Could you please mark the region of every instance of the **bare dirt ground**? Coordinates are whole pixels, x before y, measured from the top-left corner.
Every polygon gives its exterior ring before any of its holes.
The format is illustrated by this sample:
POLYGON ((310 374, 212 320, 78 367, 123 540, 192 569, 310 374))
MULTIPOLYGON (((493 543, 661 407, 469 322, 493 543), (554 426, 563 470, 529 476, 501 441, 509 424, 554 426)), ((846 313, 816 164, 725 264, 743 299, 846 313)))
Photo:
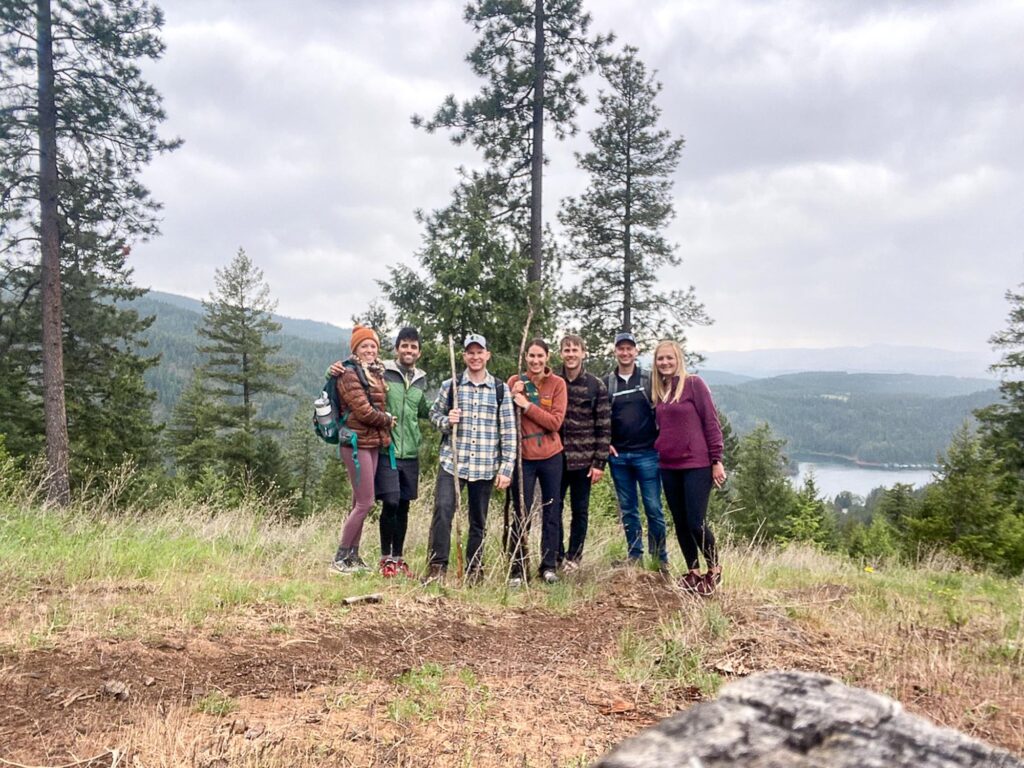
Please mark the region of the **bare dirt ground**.
POLYGON ((979 680, 951 680, 961 698, 935 690, 935 678, 895 670, 892 660, 901 650, 922 655, 941 676, 943 655, 973 641, 969 633, 925 634, 908 621, 902 637, 869 640, 852 632, 836 632, 829 613, 843 611, 851 590, 838 586, 792 591, 783 607, 724 590, 716 599, 729 632, 715 632, 701 606, 646 572, 610 577, 594 597, 566 616, 542 610, 478 606, 451 595, 419 591, 385 592, 385 601, 316 616, 268 608, 246 609, 221 626, 128 640, 91 636, 67 637, 54 647, 0 656, 0 766, 307 766, 584 766, 617 742, 705 695, 701 687, 676 677, 626 680, 621 673, 623 633, 628 628, 639 637, 656 637, 673 621, 697 650, 702 673, 725 679, 765 669, 794 668, 823 672, 901 699, 908 709, 1020 754, 1024 752, 1024 714, 1019 691, 992 685, 972 692, 979 680))

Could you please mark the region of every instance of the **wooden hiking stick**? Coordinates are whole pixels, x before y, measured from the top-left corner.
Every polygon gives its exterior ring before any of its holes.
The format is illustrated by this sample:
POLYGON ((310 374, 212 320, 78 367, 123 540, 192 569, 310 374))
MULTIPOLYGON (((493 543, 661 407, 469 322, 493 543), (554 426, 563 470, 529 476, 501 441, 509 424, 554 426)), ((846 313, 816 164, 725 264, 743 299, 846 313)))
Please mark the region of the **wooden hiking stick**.
MULTIPOLYGON (((524 524, 529 514, 524 510, 524 484, 522 468, 522 440, 521 411, 513 405, 516 429, 516 468, 517 486, 516 491, 518 496, 521 521, 524 524)), ((532 305, 532 301, 528 301, 528 312, 522 335, 517 362, 517 371, 523 370, 525 352, 534 310, 532 305)), ((509 515, 509 501, 511 497, 509 493, 506 496, 503 543, 508 550, 510 524, 509 515)), ((515 545, 521 549, 525 535, 525 525, 520 525, 519 541, 515 545)), ((513 564, 513 558, 510 557, 509 574, 513 564)), ((517 550, 513 549, 513 553, 517 550)))
MULTIPOLYGON (((451 426, 451 436, 450 443, 452 451, 452 462, 455 496, 455 520, 457 577, 461 584, 464 573, 464 558, 462 538, 461 513, 461 491, 459 475, 457 448, 457 440, 458 424, 454 422, 451 426)), ((454 407, 459 408, 456 367, 453 338, 449 334, 449 347, 452 378, 452 400, 454 407)))

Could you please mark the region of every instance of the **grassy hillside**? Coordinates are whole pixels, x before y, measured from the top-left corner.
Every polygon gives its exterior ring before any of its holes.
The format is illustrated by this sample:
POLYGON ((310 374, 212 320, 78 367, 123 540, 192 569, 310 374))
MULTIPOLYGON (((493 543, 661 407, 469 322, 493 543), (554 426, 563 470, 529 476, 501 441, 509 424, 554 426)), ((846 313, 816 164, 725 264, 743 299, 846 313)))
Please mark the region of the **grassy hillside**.
MULTIPOLYGON (((723 542, 724 586, 716 597, 702 601, 676 591, 651 572, 611 569, 609 560, 622 554, 622 534, 608 516, 595 519, 584 569, 570 581, 513 593, 504 591, 500 506, 491 509, 483 587, 421 587, 415 582, 331 575, 326 568, 340 525, 341 509, 293 526, 277 523, 268 509, 216 510, 181 502, 132 514, 110 514, 94 501, 68 512, 0 500, 0 702, 0 759, 26 765, 56 765, 104 754, 95 764, 296 766, 347 765, 459 766, 582 766, 643 726, 710 696, 730 679, 766 669, 795 668, 825 673, 900 699, 909 710, 1024 755, 1024 595, 1021 584, 936 563, 916 569, 875 562, 872 569, 808 549, 762 550, 723 542), (380 604, 345 605, 345 597, 379 594, 380 604)), ((412 510, 410 562, 422 567, 429 500, 420 499, 412 510)), ((372 555, 375 534, 369 527, 364 548, 372 555)))

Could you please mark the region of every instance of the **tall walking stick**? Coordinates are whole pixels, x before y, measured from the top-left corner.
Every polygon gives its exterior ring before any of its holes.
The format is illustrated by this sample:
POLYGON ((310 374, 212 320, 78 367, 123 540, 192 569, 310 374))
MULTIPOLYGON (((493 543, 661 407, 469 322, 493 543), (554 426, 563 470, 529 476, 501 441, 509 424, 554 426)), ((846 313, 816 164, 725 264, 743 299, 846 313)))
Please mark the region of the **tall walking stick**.
MULTIPOLYGON (((512 549, 512 555, 509 560, 509 568, 511 573, 514 557, 520 552, 525 534, 525 520, 528 516, 524 509, 524 483, 522 469, 522 438, 521 411, 517 408, 513 407, 515 417, 516 435, 516 470, 517 486, 515 490, 519 503, 520 528, 518 540, 512 549)), ((523 331, 517 362, 517 370, 522 372, 524 365, 524 357, 534 310, 532 305, 532 301, 528 301, 528 312, 523 331)), ((503 543, 505 549, 509 552, 510 523, 509 514, 512 488, 506 494, 506 502, 504 508, 504 520, 503 543)))
MULTIPOLYGON (((457 443, 458 423, 452 423, 451 428, 451 436, 450 443, 452 451, 452 463, 455 497, 455 525, 457 577, 460 585, 464 574, 464 558, 462 538, 461 513, 461 487, 459 473, 457 443)), ((453 338, 449 334, 449 348, 452 377, 451 381, 452 395, 452 400, 454 407, 459 408, 456 367, 453 338)))

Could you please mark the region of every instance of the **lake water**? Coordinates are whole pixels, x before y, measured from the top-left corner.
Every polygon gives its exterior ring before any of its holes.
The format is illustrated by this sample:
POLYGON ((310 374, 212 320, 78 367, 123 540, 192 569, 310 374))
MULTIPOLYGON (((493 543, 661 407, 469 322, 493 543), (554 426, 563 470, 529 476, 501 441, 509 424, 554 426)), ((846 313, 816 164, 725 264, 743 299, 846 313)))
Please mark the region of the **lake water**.
POLYGON ((830 499, 844 490, 865 498, 872 489, 881 486, 890 487, 898 483, 910 484, 917 487, 927 484, 933 480, 933 471, 925 469, 880 469, 859 467, 855 465, 820 462, 798 462, 798 474, 791 479, 795 487, 801 487, 808 472, 813 471, 816 484, 822 496, 830 499))

